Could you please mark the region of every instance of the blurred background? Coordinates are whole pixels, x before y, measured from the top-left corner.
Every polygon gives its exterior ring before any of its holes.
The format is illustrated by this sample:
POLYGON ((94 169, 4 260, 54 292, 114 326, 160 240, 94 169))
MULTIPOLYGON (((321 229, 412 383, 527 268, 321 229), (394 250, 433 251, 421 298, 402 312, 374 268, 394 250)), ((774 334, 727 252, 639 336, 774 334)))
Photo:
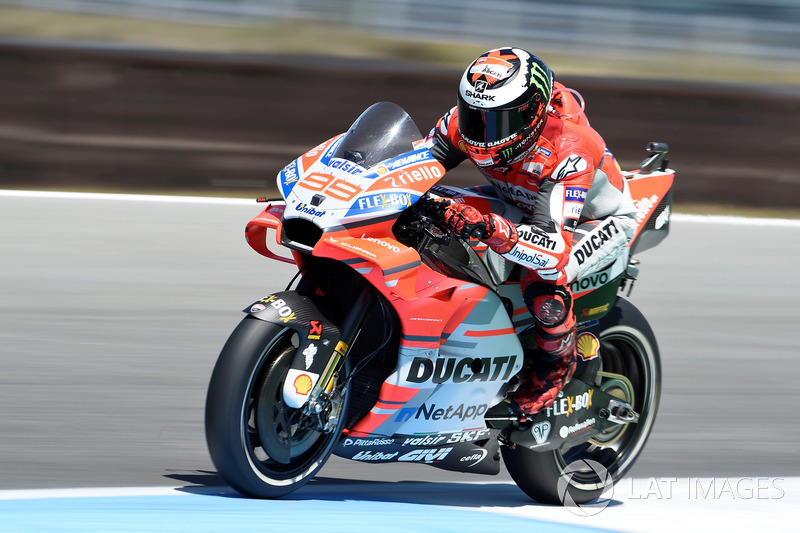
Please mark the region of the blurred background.
MULTIPOLYGON (((585 96, 589 118, 625 169, 637 167, 648 141, 669 143, 671 164, 678 172, 674 204, 685 211, 713 212, 717 210, 799 216, 800 177, 795 160, 800 147, 800 0, 738 1, 706 0, 620 0, 543 2, 519 0, 484 2, 465 0, 0 0, 0 188, 145 192, 249 196, 270 194, 278 171, 300 153, 348 127, 363 109, 379 100, 392 100, 407 109, 424 134, 453 104, 461 71, 485 49, 510 44, 527 48, 544 59, 562 80, 585 96)), ((483 179, 474 169, 464 164, 445 178, 450 183, 463 186, 483 179)))

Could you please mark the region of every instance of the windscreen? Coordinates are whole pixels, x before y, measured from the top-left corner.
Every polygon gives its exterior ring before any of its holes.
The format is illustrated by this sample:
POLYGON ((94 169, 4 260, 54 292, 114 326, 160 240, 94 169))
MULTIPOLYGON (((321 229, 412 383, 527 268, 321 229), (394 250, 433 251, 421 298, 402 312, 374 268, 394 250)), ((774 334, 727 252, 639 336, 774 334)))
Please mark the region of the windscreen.
POLYGON ((420 140, 422 136, 417 126, 408 114, 398 105, 388 102, 379 102, 368 108, 353 124, 343 138, 332 157, 346 159, 368 169, 383 161, 413 150, 413 142, 420 140))

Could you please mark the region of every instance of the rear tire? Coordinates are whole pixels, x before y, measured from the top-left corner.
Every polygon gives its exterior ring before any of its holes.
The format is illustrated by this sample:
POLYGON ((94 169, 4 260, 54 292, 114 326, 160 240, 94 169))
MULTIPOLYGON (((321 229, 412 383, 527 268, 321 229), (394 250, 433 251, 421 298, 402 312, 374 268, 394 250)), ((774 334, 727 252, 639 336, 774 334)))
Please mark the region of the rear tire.
POLYGON ((236 328, 223 348, 213 371, 207 394, 205 418, 206 439, 212 460, 222 476, 233 488, 251 497, 274 498, 293 492, 310 480, 323 466, 340 436, 348 405, 349 387, 343 391, 343 406, 337 427, 330 434, 316 430, 301 409, 289 408, 283 401, 283 383, 296 351, 296 335, 291 329, 247 316, 236 328))
POLYGON ((642 451, 655 421, 660 396, 661 376, 660 358, 656 339, 645 317, 628 301, 618 298, 613 310, 602 319, 596 330, 601 344, 602 372, 624 375, 627 380, 619 380, 618 389, 612 392, 625 398, 640 415, 639 422, 624 426, 614 434, 601 434, 591 441, 568 449, 539 452, 520 446, 514 448, 502 447, 502 456, 509 473, 519 487, 529 496, 538 502, 557 505, 583 504, 598 499, 626 474, 642 451))

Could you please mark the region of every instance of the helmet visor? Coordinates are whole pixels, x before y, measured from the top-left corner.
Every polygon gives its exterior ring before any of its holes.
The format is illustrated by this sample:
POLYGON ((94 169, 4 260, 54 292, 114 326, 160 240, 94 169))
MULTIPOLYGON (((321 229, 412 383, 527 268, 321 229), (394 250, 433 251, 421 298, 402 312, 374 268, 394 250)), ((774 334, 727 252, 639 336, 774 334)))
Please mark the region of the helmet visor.
POLYGON ((539 116, 544 107, 543 103, 529 102, 522 106, 509 109, 485 109, 477 108, 466 103, 463 99, 459 98, 458 105, 458 125, 460 133, 467 141, 478 144, 488 144, 507 139, 519 133, 526 127, 530 126, 540 118, 539 116))

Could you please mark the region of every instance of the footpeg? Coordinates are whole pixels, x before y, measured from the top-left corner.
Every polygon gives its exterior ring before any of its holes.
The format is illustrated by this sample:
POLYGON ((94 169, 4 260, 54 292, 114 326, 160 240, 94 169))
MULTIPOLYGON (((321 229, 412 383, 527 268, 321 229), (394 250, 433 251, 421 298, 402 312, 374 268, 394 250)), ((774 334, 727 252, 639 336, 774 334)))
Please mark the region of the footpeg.
POLYGON ((608 421, 618 424, 637 423, 640 415, 633 410, 632 406, 624 402, 615 400, 611 400, 608 405, 608 408, 601 412, 601 416, 605 413, 608 421))

